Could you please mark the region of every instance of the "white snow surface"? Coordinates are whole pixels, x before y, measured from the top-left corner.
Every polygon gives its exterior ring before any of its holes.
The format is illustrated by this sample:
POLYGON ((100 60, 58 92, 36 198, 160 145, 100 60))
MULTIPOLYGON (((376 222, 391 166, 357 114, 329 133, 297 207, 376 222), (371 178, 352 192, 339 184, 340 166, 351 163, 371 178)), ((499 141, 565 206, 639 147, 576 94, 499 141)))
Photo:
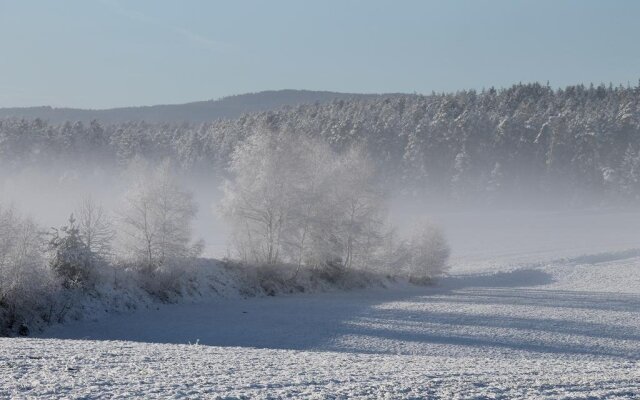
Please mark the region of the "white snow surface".
POLYGON ((196 304, 177 304, 53 327, 38 338, 0 338, 0 398, 98 398, 374 398, 506 398, 582 399, 640 398, 640 253, 636 250, 621 252, 618 247, 586 241, 557 252, 537 252, 535 247, 514 251, 511 257, 504 248, 499 257, 458 254, 450 275, 433 288, 399 284, 386 288, 260 298, 218 298, 196 304))

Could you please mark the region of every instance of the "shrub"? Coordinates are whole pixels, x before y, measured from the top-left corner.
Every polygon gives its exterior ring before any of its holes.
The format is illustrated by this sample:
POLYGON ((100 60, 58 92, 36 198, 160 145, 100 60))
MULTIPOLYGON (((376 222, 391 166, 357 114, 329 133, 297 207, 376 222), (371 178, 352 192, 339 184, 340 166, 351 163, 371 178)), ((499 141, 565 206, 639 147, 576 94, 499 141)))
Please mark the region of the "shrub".
POLYGON ((38 313, 44 310, 53 293, 59 288, 59 284, 47 266, 43 256, 43 238, 39 228, 31 219, 20 216, 14 210, 10 209, 0 209, 0 334, 7 334, 37 317, 38 313))
POLYGON ((430 283, 433 279, 443 275, 448 268, 447 262, 450 255, 450 248, 442 230, 438 227, 428 222, 421 222, 414 230, 409 239, 400 244, 398 251, 403 269, 407 271, 410 277, 411 282, 423 284, 430 283))
POLYGON ((49 250, 51 254, 50 263, 51 269, 63 280, 63 284, 66 288, 81 287, 89 287, 94 285, 96 280, 96 265, 99 261, 83 241, 72 214, 69 219, 69 225, 65 226, 60 229, 54 229, 49 242, 49 250))

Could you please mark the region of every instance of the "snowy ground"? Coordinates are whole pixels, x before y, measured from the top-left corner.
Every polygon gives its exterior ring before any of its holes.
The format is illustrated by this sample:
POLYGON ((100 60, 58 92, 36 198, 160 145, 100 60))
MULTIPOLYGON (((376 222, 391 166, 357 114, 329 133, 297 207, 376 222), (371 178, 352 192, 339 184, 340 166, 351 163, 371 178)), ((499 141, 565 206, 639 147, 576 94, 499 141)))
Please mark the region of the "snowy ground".
POLYGON ((391 288, 269 298, 215 300, 209 303, 175 305, 93 321, 85 321, 52 328, 40 339, 0 339, 0 397, 112 397, 316 398, 640 398, 640 252, 603 251, 596 243, 582 242, 560 253, 536 252, 534 248, 516 250, 510 259, 506 248, 497 259, 458 255, 451 275, 435 288, 422 288, 399 285, 391 288), (581 245, 594 249, 588 257, 581 245))

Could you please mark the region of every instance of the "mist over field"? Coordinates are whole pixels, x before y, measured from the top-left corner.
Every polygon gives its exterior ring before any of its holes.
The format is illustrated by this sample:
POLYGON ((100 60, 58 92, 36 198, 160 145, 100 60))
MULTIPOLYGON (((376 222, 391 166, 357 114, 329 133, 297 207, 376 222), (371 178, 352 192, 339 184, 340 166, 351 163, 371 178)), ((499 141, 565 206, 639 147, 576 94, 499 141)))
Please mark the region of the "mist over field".
MULTIPOLYGON (((637 87, 573 86, 557 91, 541 84, 520 84, 502 90, 464 91, 449 94, 417 95, 346 95, 327 100, 331 94, 308 92, 273 92, 237 97, 235 110, 242 110, 242 98, 247 103, 247 112, 257 107, 267 110, 233 119, 202 120, 201 114, 189 114, 190 108, 200 112, 200 104, 181 105, 185 120, 179 123, 144 122, 145 114, 136 116, 126 109, 112 111, 107 120, 48 122, 52 110, 32 109, 29 120, 8 116, 0 122, 2 162, 2 201, 33 214, 47 226, 60 226, 82 198, 89 195, 115 213, 127 187, 127 167, 137 156, 155 163, 171 160, 182 184, 194 195, 199 211, 194 221, 195 235, 206 239, 205 255, 221 257, 229 254, 227 221, 221 218, 219 207, 224 179, 230 178, 229 164, 238 145, 253 135, 284 132, 308 136, 328 144, 339 155, 357 146, 371 159, 372 171, 390 211, 390 224, 402 231, 415 215, 444 220, 446 215, 461 214, 475 222, 442 224, 453 240, 467 232, 503 231, 505 237, 495 236, 496 247, 519 240, 530 246, 548 237, 533 238, 521 229, 529 220, 548 221, 548 232, 566 232, 565 236, 575 237, 577 246, 586 229, 594 239, 620 236, 616 223, 625 231, 629 218, 619 217, 619 213, 634 215, 640 192, 637 87), (611 214, 611 222, 596 230, 588 218, 573 220, 568 214, 611 214), (119 116, 142 119, 112 123, 119 116), (293 102, 282 109, 282 101, 293 102), (535 217, 546 212, 550 217, 535 217), (504 229, 491 228, 500 223, 504 229)), ((211 103, 211 108, 226 107, 227 99, 211 103)), ((466 247, 462 242, 455 253, 466 247)))
MULTIPOLYGON (((116 218, 126 192, 129 178, 124 169, 111 167, 89 166, 85 169, 81 168, 69 168, 53 165, 47 169, 28 169, 9 175, 0 174, 0 203, 7 206, 12 206, 22 213, 32 215, 45 227, 57 227, 65 224, 70 214, 76 211, 83 199, 89 197, 109 211, 112 218, 116 218)), ((217 211, 217 204, 221 197, 221 177, 214 175, 204 178, 182 177, 185 187, 192 192, 199 207, 197 217, 194 223, 195 236, 208 238, 204 255, 221 258, 225 256, 227 251, 225 228, 225 224, 217 211)))
MULTIPOLYGON (((637 207, 590 207, 578 208, 566 207, 550 208, 532 205, 501 207, 488 205, 462 206, 444 202, 438 203, 425 201, 411 196, 391 195, 388 204, 390 221, 400 232, 407 233, 416 217, 424 217, 443 227, 453 248, 453 257, 492 256, 496 251, 507 254, 521 250, 551 252, 571 246, 589 252, 595 252, 593 245, 605 249, 612 247, 622 249, 638 247, 640 214, 637 207)), ((13 206, 23 213, 31 215, 45 228, 63 226, 71 213, 75 211, 83 198, 89 195, 111 212, 116 213, 126 192, 126 177, 120 169, 104 170, 84 176, 87 171, 68 170, 51 168, 47 171, 24 170, 20 173, 1 177, 0 204, 13 206)), ((222 197, 222 178, 213 174, 207 177, 185 178, 185 186, 193 193, 199 208, 194 224, 194 236, 205 239, 204 257, 226 258, 231 250, 229 241, 230 227, 220 213, 219 204, 222 197)))

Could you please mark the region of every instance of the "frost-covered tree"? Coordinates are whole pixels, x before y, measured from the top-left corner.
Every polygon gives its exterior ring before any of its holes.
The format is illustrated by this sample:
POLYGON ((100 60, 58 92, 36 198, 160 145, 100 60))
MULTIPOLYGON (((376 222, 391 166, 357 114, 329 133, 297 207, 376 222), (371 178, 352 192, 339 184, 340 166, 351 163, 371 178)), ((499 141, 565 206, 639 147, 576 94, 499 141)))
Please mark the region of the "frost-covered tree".
POLYGON ((76 212, 78 230, 81 238, 93 255, 105 260, 110 259, 112 255, 112 244, 116 233, 111 220, 108 214, 102 206, 98 204, 89 196, 82 200, 76 212))
POLYGON ((423 220, 421 223, 417 224, 408 240, 403 242, 398 250, 400 262, 413 281, 420 282, 429 281, 442 275, 447 271, 447 261, 450 255, 450 248, 442 230, 437 226, 423 220))
POLYGON ((202 250, 202 243, 193 241, 192 224, 197 211, 197 207, 190 192, 183 188, 173 170, 170 162, 166 161, 154 166, 138 158, 129 169, 131 184, 125 198, 120 220, 124 248, 128 251, 131 258, 146 273, 170 269, 185 263, 191 258, 199 255, 202 250))
POLYGON ((63 285, 68 288, 81 287, 88 287, 93 285, 97 278, 96 266, 96 261, 89 247, 83 240, 75 219, 72 213, 69 219, 68 224, 59 229, 54 229, 50 236, 49 245, 50 259, 49 263, 52 269, 63 281, 63 285))
POLYGON ((339 172, 339 164, 337 155, 324 143, 305 137, 299 137, 300 142, 294 150, 303 155, 298 160, 297 173, 300 174, 299 184, 295 186, 292 196, 295 200, 290 217, 291 228, 287 230, 287 237, 285 250, 289 259, 300 267, 304 264, 318 265, 333 257, 332 250, 335 246, 328 237, 335 222, 335 210, 327 199, 335 184, 335 177, 339 172))
POLYGON ((43 260, 43 248, 44 240, 38 227, 31 219, 22 217, 12 208, 0 209, 0 299, 24 285, 28 285, 32 280, 38 282, 37 275, 42 272, 43 260))
POLYGON ((302 134, 262 131, 255 134, 237 148, 230 167, 232 178, 226 183, 222 211, 232 223, 235 233, 235 244, 241 259, 261 264, 273 264, 281 262, 310 265, 322 265, 330 262, 349 267, 356 265, 364 267, 368 246, 372 246, 380 228, 381 193, 376 190, 373 167, 359 151, 353 150, 340 155, 332 151, 326 144, 302 134))
POLYGON ((233 155, 229 169, 234 178, 225 183, 222 207, 223 214, 234 222, 236 247, 244 260, 273 265, 282 259, 282 250, 287 232, 289 220, 294 212, 293 207, 295 203, 295 186, 301 184, 299 170, 296 165, 299 153, 295 151, 295 136, 273 133, 253 134, 247 141, 239 145, 233 155))
POLYGON ((323 191, 327 190, 328 178, 327 171, 331 168, 333 155, 328 146, 304 136, 286 132, 258 132, 250 137, 235 150, 229 170, 233 177, 225 183, 222 207, 223 214, 233 222, 237 249, 244 260, 264 264, 271 264, 296 259, 299 265, 306 256, 312 234, 312 227, 320 223, 322 203, 325 197, 323 191))
POLYGON ((0 208, 0 335, 4 329, 12 330, 18 324, 35 312, 46 303, 49 295, 56 290, 56 280, 46 263, 44 256, 45 240, 40 229, 34 221, 29 218, 21 216, 12 208, 0 208))
POLYGON ((340 257, 345 267, 353 267, 366 268, 370 261, 369 256, 379 244, 384 226, 384 219, 383 194, 376 182, 375 171, 373 165, 360 149, 354 148, 342 155, 339 161, 339 168, 334 178, 336 188, 334 194, 334 198, 330 199, 330 204, 337 214, 338 226, 335 234, 339 240, 341 251, 340 257))

